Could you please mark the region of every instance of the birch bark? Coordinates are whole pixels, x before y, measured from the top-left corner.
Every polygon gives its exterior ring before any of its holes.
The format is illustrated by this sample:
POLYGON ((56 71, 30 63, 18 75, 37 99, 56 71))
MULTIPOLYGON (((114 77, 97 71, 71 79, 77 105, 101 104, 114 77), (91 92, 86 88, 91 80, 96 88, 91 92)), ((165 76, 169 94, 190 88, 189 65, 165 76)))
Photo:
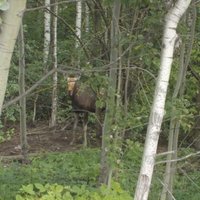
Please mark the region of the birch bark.
POLYGON ((77 64, 74 64, 78 66, 79 69, 80 67, 80 54, 79 50, 80 44, 81 34, 82 18, 82 1, 80 0, 78 0, 76 4, 76 39, 77 37, 75 44, 75 46, 77 54, 77 58, 75 63, 77 64))
POLYGON ((90 24, 89 20, 90 16, 89 12, 89 8, 87 4, 87 2, 85 2, 85 32, 88 33, 89 33, 90 24))
POLYGON ((48 6, 45 8, 47 8, 44 12, 44 50, 43 48, 44 56, 43 58, 44 66, 47 64, 49 54, 50 42, 50 31, 51 19, 51 15, 48 10, 50 10, 50 6, 47 5, 50 5, 50 0, 45 0, 45 6, 48 6))
MULTIPOLYGON (((76 9, 76 32, 77 38, 79 38, 80 40, 81 36, 81 26, 82 22, 81 24, 82 20, 82 2, 79 0, 78 2, 77 0, 76 9)), ((76 40, 76 42, 75 47, 78 48, 79 46, 79 40, 76 40)))
POLYGON ((162 122, 164 114, 164 109, 167 91, 173 57, 174 47, 177 36, 176 29, 179 22, 182 16, 189 6, 191 0, 178 0, 175 5, 175 6, 170 9, 166 16, 162 48, 160 69, 156 85, 153 103, 151 110, 147 132, 142 162, 139 176, 135 193, 134 200, 147 200, 148 198, 153 172, 159 136, 162 122))
MULTIPOLYGON (((168 148, 168 152, 173 151, 173 154, 168 154, 167 159, 169 162, 166 163, 166 166, 164 179, 163 188, 161 196, 161 200, 166 200, 164 199, 172 200, 173 188, 173 182, 176 170, 176 162, 170 162, 170 160, 176 160, 177 158, 178 142, 180 127, 180 121, 174 115, 175 112, 176 114, 176 107, 173 107, 171 114, 170 127, 169 131, 168 148)), ((172 102, 178 98, 182 98, 184 94, 185 88, 186 74, 188 67, 192 50, 192 48, 194 41, 195 34, 196 16, 196 10, 195 6, 193 6, 192 11, 192 22, 190 25, 191 32, 190 33, 189 40, 189 44, 186 52, 186 46, 184 42, 183 43, 181 48, 180 59, 180 63, 178 75, 176 84, 174 92, 172 98, 172 102)))
MULTIPOLYGON (((52 29, 51 33, 52 41, 51 39, 52 45, 52 64, 54 69, 57 69, 57 21, 58 5, 56 4, 53 7, 53 12, 56 16, 53 15, 52 18, 52 29)), ((53 82, 52 99, 52 105, 51 118, 50 127, 54 127, 56 125, 57 107, 57 71, 55 71, 53 75, 53 82)), ((55 2, 56 3, 57 1, 58 0, 54 0, 55 2)))
POLYGON ((8 76, 10 65, 10 63, 14 48, 16 40, 19 30, 21 23, 22 15, 24 10, 26 6, 26 0, 17 0, 19 1, 13 0, 8 0, 10 7, 8 10, 3 12, 3 17, 2 15, 3 23, 1 27, 0 38, 0 114, 1 116, 2 107, 6 89, 8 76))

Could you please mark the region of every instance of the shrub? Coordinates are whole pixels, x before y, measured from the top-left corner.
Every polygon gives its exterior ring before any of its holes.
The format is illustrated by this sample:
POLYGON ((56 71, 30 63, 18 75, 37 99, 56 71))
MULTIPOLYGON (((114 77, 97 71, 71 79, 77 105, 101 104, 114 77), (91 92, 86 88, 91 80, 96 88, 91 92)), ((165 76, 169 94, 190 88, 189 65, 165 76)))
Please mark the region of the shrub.
POLYGON ((120 187, 119 183, 115 182, 113 182, 111 188, 109 189, 104 185, 103 185, 98 189, 87 189, 85 185, 79 186, 81 187, 75 186, 66 186, 55 184, 50 185, 50 184, 43 185, 38 183, 34 184, 30 184, 22 187, 19 192, 16 196, 16 200, 69 200, 131 200, 132 198, 129 194, 120 187))

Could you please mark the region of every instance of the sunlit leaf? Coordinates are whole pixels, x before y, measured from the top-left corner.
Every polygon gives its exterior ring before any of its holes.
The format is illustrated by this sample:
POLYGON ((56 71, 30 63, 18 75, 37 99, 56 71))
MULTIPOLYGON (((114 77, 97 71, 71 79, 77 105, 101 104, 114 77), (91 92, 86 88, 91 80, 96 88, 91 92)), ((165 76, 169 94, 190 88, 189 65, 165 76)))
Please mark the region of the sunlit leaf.
POLYGON ((24 186, 22 187, 23 191, 31 195, 34 195, 35 193, 33 190, 33 186, 34 185, 30 184, 26 186, 24 186))

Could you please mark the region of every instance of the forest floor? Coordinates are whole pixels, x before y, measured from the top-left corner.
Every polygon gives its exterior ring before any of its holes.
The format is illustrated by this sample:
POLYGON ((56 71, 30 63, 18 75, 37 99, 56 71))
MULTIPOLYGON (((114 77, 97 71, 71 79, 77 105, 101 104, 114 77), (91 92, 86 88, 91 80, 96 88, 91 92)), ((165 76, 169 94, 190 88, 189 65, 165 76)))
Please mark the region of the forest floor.
MULTIPOLYGON (((49 152, 61 152, 78 150, 78 149, 82 148, 83 138, 82 130, 81 127, 78 127, 75 141, 73 145, 69 145, 72 140, 72 124, 68 125, 64 131, 63 128, 66 125, 60 125, 55 128, 49 128, 48 124, 43 122, 39 123, 33 127, 27 128, 27 139, 29 147, 28 153, 39 153, 44 152, 42 153, 49 152)), ((21 154, 20 141, 20 134, 18 128, 16 128, 14 133, 10 139, 4 142, 0 143, 0 156, 12 156, 19 155, 21 154)), ((88 139, 89 143, 88 146, 93 147, 97 146, 96 147, 100 146, 101 141, 97 141, 95 135, 91 133, 92 129, 94 133, 94 129, 88 128, 88 139)))
MULTIPOLYGON (((72 130, 73 122, 69 123, 63 131, 63 129, 66 125, 64 124, 60 125, 55 128, 49 128, 48 124, 44 122, 37 123, 37 125, 27 128, 27 139, 29 147, 27 152, 30 154, 36 154, 50 152, 59 152, 74 151, 83 148, 83 132, 80 124, 77 130, 74 145, 69 145, 72 140, 72 130)), ((20 141, 20 134, 19 129, 20 128, 16 127, 14 133, 10 139, 4 142, 0 143, 0 157, 13 157, 17 156, 21 154, 20 141)), ((101 143, 100 139, 97 139, 95 135, 95 128, 88 126, 88 147, 100 147, 101 143)), ((167 151, 166 145, 160 142, 158 149, 158 153, 162 152, 167 151)))

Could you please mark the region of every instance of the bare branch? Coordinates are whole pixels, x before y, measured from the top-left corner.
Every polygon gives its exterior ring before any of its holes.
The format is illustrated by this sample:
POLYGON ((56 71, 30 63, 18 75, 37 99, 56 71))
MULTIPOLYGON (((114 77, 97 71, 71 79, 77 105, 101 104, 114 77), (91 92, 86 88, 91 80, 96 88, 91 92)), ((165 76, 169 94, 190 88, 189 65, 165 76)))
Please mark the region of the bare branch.
POLYGON ((192 153, 180 158, 171 160, 160 161, 155 163, 155 165, 168 163, 169 162, 176 162, 185 160, 189 158, 200 154, 200 151, 195 152, 197 153, 192 153))
POLYGON ((24 12, 35 11, 36 10, 45 9, 49 7, 51 7, 55 5, 58 5, 68 3, 73 3, 78 1, 76 0, 64 0, 66 1, 62 1, 60 2, 54 3, 47 5, 36 7, 32 8, 28 8, 23 11, 24 12))
POLYGON ((6 103, 2 106, 2 110, 15 103, 21 99, 23 97, 27 95, 33 91, 35 89, 45 80, 57 70, 55 69, 53 69, 50 71, 38 81, 30 88, 22 95, 17 97, 10 101, 6 103))

